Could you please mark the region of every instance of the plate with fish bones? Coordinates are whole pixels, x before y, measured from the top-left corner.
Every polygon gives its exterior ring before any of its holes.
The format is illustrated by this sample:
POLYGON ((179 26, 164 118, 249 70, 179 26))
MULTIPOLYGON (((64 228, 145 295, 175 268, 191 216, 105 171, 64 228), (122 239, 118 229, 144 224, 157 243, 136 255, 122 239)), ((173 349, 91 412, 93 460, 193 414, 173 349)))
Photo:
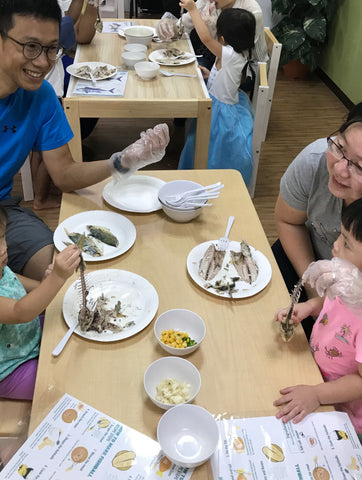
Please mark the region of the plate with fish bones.
POLYGON ((250 246, 245 242, 230 241, 228 249, 223 253, 217 250, 217 240, 212 240, 200 244, 192 249, 187 258, 187 269, 189 274, 194 282, 209 293, 220 297, 236 299, 250 297, 260 292, 267 286, 271 279, 272 273, 270 262, 263 253, 250 246), (241 265, 243 256, 240 254, 245 245, 250 253, 252 263, 251 267, 255 268, 255 272, 250 272, 247 268, 241 265), (205 264, 210 263, 210 277, 205 274, 205 264), (237 263, 238 270, 235 265, 237 263))
POLYGON ((77 78, 84 80, 92 80, 91 76, 89 72, 91 70, 94 80, 104 80, 111 77, 115 76, 117 72, 117 68, 110 64, 102 62, 80 62, 69 65, 66 69, 69 74, 77 78))
POLYGON ((93 210, 79 213, 67 218, 59 224, 54 233, 54 244, 59 251, 62 251, 68 244, 77 243, 81 235, 85 234, 83 249, 83 257, 85 262, 101 261, 117 257, 130 249, 134 243, 136 238, 136 229, 133 223, 125 217, 117 213, 104 210, 93 210))
MULTIPOLYGON (((106 327, 100 332, 93 329, 82 331, 79 325, 75 328, 75 333, 84 338, 101 342, 109 342, 116 341, 131 337, 145 328, 153 319, 158 309, 159 301, 157 291, 149 281, 135 273, 117 269, 103 269, 86 273, 86 277, 88 292, 87 299, 97 301, 97 311, 101 301, 104 306, 103 312, 107 312, 110 322, 117 326, 116 330, 106 327)), ((79 285, 79 278, 68 289, 64 296, 62 310, 65 321, 69 328, 78 322, 78 316, 82 302, 79 285)))

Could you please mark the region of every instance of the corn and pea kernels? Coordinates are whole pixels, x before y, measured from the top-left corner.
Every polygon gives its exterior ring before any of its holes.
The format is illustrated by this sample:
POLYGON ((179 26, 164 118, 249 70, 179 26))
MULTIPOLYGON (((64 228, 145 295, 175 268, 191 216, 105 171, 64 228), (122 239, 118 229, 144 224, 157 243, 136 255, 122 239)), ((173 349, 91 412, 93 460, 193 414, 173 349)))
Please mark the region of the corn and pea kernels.
POLYGON ((163 343, 171 347, 178 348, 186 348, 190 342, 190 340, 191 340, 189 336, 186 332, 182 332, 172 329, 168 329, 170 330, 163 330, 160 338, 163 343))

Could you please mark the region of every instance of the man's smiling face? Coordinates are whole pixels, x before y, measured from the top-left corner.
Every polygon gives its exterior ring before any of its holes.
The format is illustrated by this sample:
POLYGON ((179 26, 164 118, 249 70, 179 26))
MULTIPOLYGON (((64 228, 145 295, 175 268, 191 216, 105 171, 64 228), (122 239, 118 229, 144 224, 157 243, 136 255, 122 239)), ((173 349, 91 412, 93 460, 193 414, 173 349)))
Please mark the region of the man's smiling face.
POLYGON ((40 87, 45 76, 50 70, 55 62, 48 59, 46 54, 43 50, 38 58, 30 60, 26 58, 23 53, 23 47, 13 40, 23 43, 30 42, 37 42, 44 46, 52 46, 57 45, 59 36, 59 27, 57 21, 52 19, 43 19, 15 14, 13 17, 14 25, 8 32, 8 36, 12 38, 4 37, 0 37, 0 99, 5 97, 20 87, 26 90, 36 90, 40 87))

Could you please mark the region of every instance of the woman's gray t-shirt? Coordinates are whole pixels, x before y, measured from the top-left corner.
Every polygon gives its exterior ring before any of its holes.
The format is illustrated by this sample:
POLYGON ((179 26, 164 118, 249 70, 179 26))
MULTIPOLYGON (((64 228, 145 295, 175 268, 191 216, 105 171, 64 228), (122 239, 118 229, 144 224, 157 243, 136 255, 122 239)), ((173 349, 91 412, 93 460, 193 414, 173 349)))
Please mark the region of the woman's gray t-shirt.
POLYGON ((330 192, 328 187, 329 175, 326 162, 327 140, 323 138, 317 140, 306 147, 294 160, 289 166, 281 179, 280 186, 280 192, 283 199, 289 206, 297 210, 305 211, 307 215, 307 220, 305 224, 309 232, 314 250, 316 259, 330 259, 334 241, 338 238, 340 233, 341 215, 343 200, 336 197, 330 192))

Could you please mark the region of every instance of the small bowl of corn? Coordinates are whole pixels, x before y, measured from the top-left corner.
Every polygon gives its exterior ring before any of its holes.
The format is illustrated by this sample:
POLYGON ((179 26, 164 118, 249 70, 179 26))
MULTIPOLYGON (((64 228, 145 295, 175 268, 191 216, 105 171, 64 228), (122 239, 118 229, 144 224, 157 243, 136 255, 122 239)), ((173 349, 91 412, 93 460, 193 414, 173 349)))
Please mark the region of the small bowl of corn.
POLYGON ((164 350, 170 354, 180 356, 188 355, 194 351, 199 347, 205 336, 206 330, 205 324, 201 317, 192 311, 185 309, 173 309, 165 312, 158 317, 154 326, 154 333, 159 344, 164 350))

